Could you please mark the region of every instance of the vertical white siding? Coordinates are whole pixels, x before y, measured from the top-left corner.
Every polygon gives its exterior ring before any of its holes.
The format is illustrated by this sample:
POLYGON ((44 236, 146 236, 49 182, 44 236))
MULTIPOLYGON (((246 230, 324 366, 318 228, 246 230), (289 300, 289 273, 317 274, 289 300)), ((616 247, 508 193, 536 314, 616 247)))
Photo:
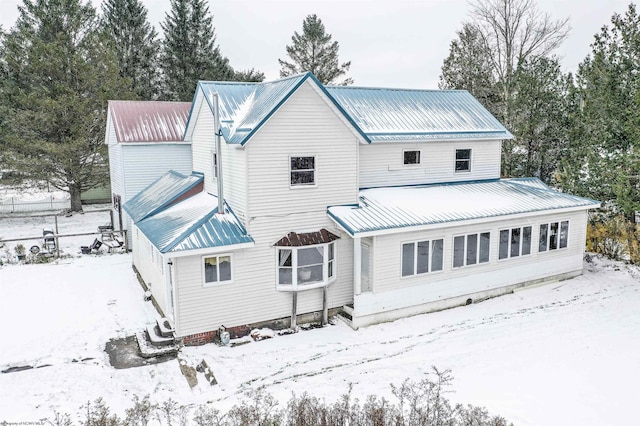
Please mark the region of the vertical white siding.
POLYGON ((500 167, 501 145, 500 141, 440 142, 433 141, 420 143, 382 143, 362 144, 359 149, 360 187, 365 188, 372 187, 409 185, 445 182, 491 179, 500 178, 500 167), (455 155, 456 149, 472 149, 471 172, 455 172, 455 155), (421 163, 417 165, 403 165, 403 150, 421 150, 421 163))
POLYGON ((381 309, 395 309, 498 288, 570 272, 581 270, 585 244, 586 222, 586 211, 569 213, 538 215, 527 218, 502 220, 489 223, 410 233, 402 233, 375 237, 373 294, 356 300, 356 309, 368 313, 381 309), (406 242, 438 239, 444 238, 444 271, 408 277, 401 277, 401 245, 406 242), (458 268, 453 268, 453 236, 491 231, 490 262, 458 268), (498 260, 499 238, 499 230, 532 225, 532 242, 531 255, 508 259, 498 260), (568 248, 538 253, 539 224, 569 220, 568 248), (397 296, 410 290, 413 296, 409 299, 399 300, 397 296))
MULTIPOLYGON (((358 200, 357 175, 357 138, 310 84, 306 82, 269 120, 246 145, 245 149, 248 171, 248 228, 256 243, 255 247, 232 253, 233 283, 205 288, 202 283, 202 256, 176 259, 177 334, 181 336, 217 329, 222 324, 227 327, 291 316, 291 293, 276 290, 276 248, 272 245, 290 231, 309 232, 325 228, 342 237, 336 243, 336 281, 328 287, 329 307, 336 307, 352 301, 353 295, 353 248, 351 239, 337 230, 326 214, 327 205, 354 203, 358 200), (316 155, 317 185, 313 187, 290 188, 289 159, 291 155, 316 155)), ((322 310, 322 289, 312 289, 298 293, 298 314, 322 310)), ((196 153, 200 150, 194 149, 194 165, 196 153)))

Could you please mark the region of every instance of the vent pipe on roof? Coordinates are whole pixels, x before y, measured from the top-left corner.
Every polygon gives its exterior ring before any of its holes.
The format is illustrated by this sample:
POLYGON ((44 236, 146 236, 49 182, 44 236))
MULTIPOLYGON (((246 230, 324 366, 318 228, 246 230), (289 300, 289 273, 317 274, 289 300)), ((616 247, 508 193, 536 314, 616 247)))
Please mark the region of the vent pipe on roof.
POLYGON ((218 214, 224 214, 224 205, 223 182, 222 168, 221 147, 221 135, 222 137, 219 114, 219 98, 218 93, 214 93, 214 126, 215 132, 216 154, 217 193, 218 199, 218 214))

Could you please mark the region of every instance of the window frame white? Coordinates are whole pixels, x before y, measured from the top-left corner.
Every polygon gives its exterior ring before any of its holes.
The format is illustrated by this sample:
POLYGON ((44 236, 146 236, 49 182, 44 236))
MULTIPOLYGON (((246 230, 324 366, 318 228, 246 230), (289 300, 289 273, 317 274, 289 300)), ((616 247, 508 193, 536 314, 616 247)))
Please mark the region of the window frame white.
POLYGON ((553 252, 557 250, 566 250, 569 246, 569 233, 571 228, 569 219, 560 219, 547 222, 543 222, 539 224, 538 229, 538 253, 546 253, 553 252), (551 248, 551 224, 558 224, 557 237, 557 245, 555 248, 551 248), (546 225, 547 227, 545 243, 545 250, 540 250, 540 246, 542 234, 542 227, 546 225), (562 223, 566 223, 567 229, 565 239, 565 243, 564 247, 561 246, 562 240, 562 223))
POLYGON ((472 170, 472 166, 473 150, 470 148, 456 148, 454 154, 454 173, 470 173, 472 170), (458 152, 460 151, 469 151, 469 158, 467 159, 458 159, 458 152), (458 170, 457 166, 459 161, 463 161, 467 162, 467 168, 458 170))
POLYGON ((413 240, 401 242, 400 247, 400 279, 409 279, 418 276, 428 275, 441 273, 444 271, 445 261, 445 255, 446 245, 444 236, 439 236, 434 238, 413 240), (429 251, 427 266, 427 272, 418 272, 418 243, 428 243, 429 251), (411 274, 404 275, 404 245, 413 244, 413 270, 411 274), (438 241, 441 241, 442 246, 441 257, 441 269, 434 271, 433 268, 433 255, 434 257, 433 244, 438 241))
POLYGON ((532 225, 524 225, 520 226, 514 226, 507 228, 501 228, 498 232, 498 260, 501 261, 523 257, 531 256, 533 252, 534 240, 533 232, 534 226, 532 225), (514 256, 512 254, 512 242, 513 230, 520 229, 520 237, 518 254, 514 256), (503 231, 508 231, 507 250, 507 257, 501 257, 501 246, 502 242, 501 237, 503 231), (530 228, 529 241, 529 253, 523 255, 524 241, 524 231, 526 228, 530 228))
POLYGON ((317 186, 318 178, 318 156, 314 154, 302 154, 298 155, 289 155, 288 158, 289 180, 289 185, 291 189, 304 188, 312 188, 317 186), (292 160, 298 158, 313 158, 313 169, 300 169, 292 170, 292 160), (294 183, 292 178, 294 172, 308 172, 313 170, 313 183, 294 183))
POLYGON ((402 165, 405 167, 413 167, 420 166, 422 162, 422 154, 421 149, 403 149, 402 152, 402 165), (407 152, 416 152, 417 154, 417 162, 415 163, 408 163, 406 162, 406 158, 405 156, 407 152))
POLYGON ((477 266, 491 263, 491 256, 492 252, 491 243, 492 243, 491 238, 492 233, 491 230, 485 230, 481 231, 473 232, 462 234, 457 234, 452 236, 452 250, 451 265, 453 270, 458 269, 477 266), (475 263, 469 264, 468 261, 468 238, 473 235, 477 235, 475 263), (463 252, 463 264, 458 266, 456 264, 455 242, 458 237, 464 237, 463 252), (481 261, 481 245, 482 239, 481 237, 484 233, 489 235, 487 256, 485 261, 481 261))
POLYGON ((234 277, 233 266, 234 262, 232 253, 221 253, 217 254, 210 254, 201 256, 201 275, 203 287, 213 287, 225 285, 233 283, 234 277), (205 260, 210 258, 214 258, 218 259, 216 262, 216 272, 218 280, 217 281, 207 282, 206 279, 205 264, 205 260), (230 279, 228 280, 220 281, 220 267, 219 269, 220 262, 219 258, 224 258, 229 257, 230 269, 229 267, 230 279))
POLYGON ((301 246, 276 246, 275 255, 275 271, 276 289, 280 291, 302 291, 310 289, 325 287, 329 285, 335 281, 337 277, 337 250, 336 241, 332 241, 328 243, 325 243, 301 246), (298 283, 298 269, 307 268, 315 265, 308 265, 298 266, 298 253, 300 250, 323 247, 322 275, 323 279, 320 281, 312 282, 308 284, 298 283), (280 265, 280 253, 283 249, 291 251, 291 267, 280 265), (291 284, 284 284, 280 283, 280 269, 284 268, 291 269, 291 284), (333 258, 328 257, 332 250, 333 258), (331 269, 333 274, 328 276, 331 269))

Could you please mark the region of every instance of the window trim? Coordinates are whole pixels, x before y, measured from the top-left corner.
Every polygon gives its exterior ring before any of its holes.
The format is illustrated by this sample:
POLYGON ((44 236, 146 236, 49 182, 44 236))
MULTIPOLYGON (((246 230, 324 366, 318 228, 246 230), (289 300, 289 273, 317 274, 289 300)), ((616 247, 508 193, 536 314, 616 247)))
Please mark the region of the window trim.
POLYGON ((276 290, 281 291, 297 292, 312 289, 326 287, 337 280, 338 261, 336 241, 332 241, 327 243, 298 246, 275 246, 275 276, 276 290), (317 248, 323 246, 323 261, 322 265, 323 277, 322 281, 306 284, 297 284, 297 275, 298 265, 298 250, 313 248, 317 248), (281 250, 291 250, 291 268, 292 272, 291 277, 292 284, 281 284, 279 280, 279 271, 280 267, 279 263, 280 253, 281 250), (329 259, 329 246, 333 245, 333 259, 329 259), (333 275, 329 277, 329 263, 333 263, 333 275))
POLYGON ((559 220, 546 221, 538 224, 538 236, 537 253, 545 253, 554 252, 557 250, 565 250, 569 248, 569 234, 571 227, 569 219, 557 219, 559 220), (558 225, 558 238, 557 247, 553 249, 550 248, 551 236, 551 231, 550 233, 551 225, 555 223, 559 224, 558 225), (546 245, 546 249, 542 251, 540 250, 541 228, 543 225, 547 225, 546 245), (566 243, 564 247, 561 247, 561 236, 562 224, 566 222, 567 224, 567 228, 566 243))
POLYGON ((491 263, 492 247, 492 234, 491 230, 481 230, 483 231, 472 232, 461 234, 456 234, 452 235, 452 239, 451 266, 452 270, 462 269, 469 267, 474 267, 491 263), (476 262, 472 264, 467 264, 467 240, 470 235, 478 235, 476 246, 476 262), (455 266, 455 239, 458 237, 464 237, 463 256, 463 265, 459 266, 455 266), (481 240, 480 236, 483 234, 489 234, 489 239, 487 259, 486 261, 480 261, 480 252, 481 240))
POLYGON ((445 269, 446 237, 442 236, 437 236, 437 237, 403 241, 400 244, 400 279, 409 279, 421 276, 443 273, 445 269), (427 241, 429 244, 428 271, 418 273, 417 270, 417 247, 418 243, 422 243, 427 241), (404 258, 403 249, 405 244, 413 244, 414 246, 413 273, 408 275, 403 275, 403 266, 404 258), (442 266, 440 270, 434 271, 432 270, 433 244, 436 241, 442 241, 442 266))
POLYGON ((498 261, 500 262, 518 258, 531 256, 533 254, 534 240, 533 236, 534 224, 526 224, 528 225, 514 226, 506 228, 500 228, 498 232, 498 261), (519 253, 516 257, 511 255, 511 243, 512 231, 515 229, 520 229, 520 234, 521 236, 519 246, 519 253), (507 257, 503 258, 500 258, 500 245, 501 243, 500 236, 503 231, 509 231, 507 253, 507 257), (526 228, 531 228, 530 235, 530 245, 528 254, 522 254, 523 250, 523 243, 524 239, 522 237, 524 234, 523 230, 526 228))
POLYGON ((422 163, 422 150, 420 149, 403 149, 402 152, 402 163, 403 167, 416 167, 421 165, 422 163), (405 160, 405 153, 407 153, 408 152, 417 152, 418 161, 415 163, 406 163, 405 160))
POLYGON ((472 170, 472 162, 473 156, 472 149, 470 148, 457 148, 455 149, 454 158, 454 173, 470 173, 472 170), (458 151, 469 151, 469 159, 458 160, 458 151), (456 166, 457 166, 458 161, 467 161, 468 167, 466 170, 458 170, 456 166))
POLYGON ((317 187, 318 177, 318 155, 314 154, 313 155, 309 154, 306 155, 301 154, 297 155, 288 155, 288 167, 289 171, 288 176, 290 190, 291 189, 308 188, 312 188, 317 187), (308 171, 313 170, 314 181, 313 184, 292 184, 292 173, 296 171, 308 171), (292 170, 291 162, 293 158, 314 158, 314 169, 292 170))
MULTIPOLYGON (((222 286, 234 283, 234 275, 233 266, 234 262, 232 253, 220 253, 218 254, 210 254, 201 256, 201 273, 202 283, 203 287, 213 287, 222 286), (216 258, 225 257, 229 257, 230 267, 230 280, 219 281, 211 282, 206 282, 205 269, 205 259, 214 257, 216 258)), ((219 276, 219 269, 217 268, 218 278, 219 276)))

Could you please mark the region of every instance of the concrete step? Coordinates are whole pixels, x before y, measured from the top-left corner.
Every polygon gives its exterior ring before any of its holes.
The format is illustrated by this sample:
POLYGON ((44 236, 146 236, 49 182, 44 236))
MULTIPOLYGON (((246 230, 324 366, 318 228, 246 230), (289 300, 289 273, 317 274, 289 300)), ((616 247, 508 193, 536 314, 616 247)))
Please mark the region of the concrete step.
POLYGON ((174 331, 175 331, 173 326, 168 318, 159 318, 155 320, 160 333, 160 336, 165 337, 169 337, 173 338, 174 336, 174 331))
POLYGON ((157 325, 148 325, 146 329, 146 333, 150 343, 154 346, 166 346, 174 344, 174 337, 165 337, 161 335, 157 325))
POLYGON ((141 357, 146 358, 150 358, 161 357, 165 355, 178 353, 179 349, 179 344, 173 343, 168 345, 160 346, 155 346, 150 343, 148 336, 146 331, 140 331, 134 334, 138 344, 139 350, 141 357))
POLYGON ((345 304, 347 305, 343 305, 342 309, 344 313, 348 314, 351 318, 353 316, 354 308, 352 304, 345 304))

